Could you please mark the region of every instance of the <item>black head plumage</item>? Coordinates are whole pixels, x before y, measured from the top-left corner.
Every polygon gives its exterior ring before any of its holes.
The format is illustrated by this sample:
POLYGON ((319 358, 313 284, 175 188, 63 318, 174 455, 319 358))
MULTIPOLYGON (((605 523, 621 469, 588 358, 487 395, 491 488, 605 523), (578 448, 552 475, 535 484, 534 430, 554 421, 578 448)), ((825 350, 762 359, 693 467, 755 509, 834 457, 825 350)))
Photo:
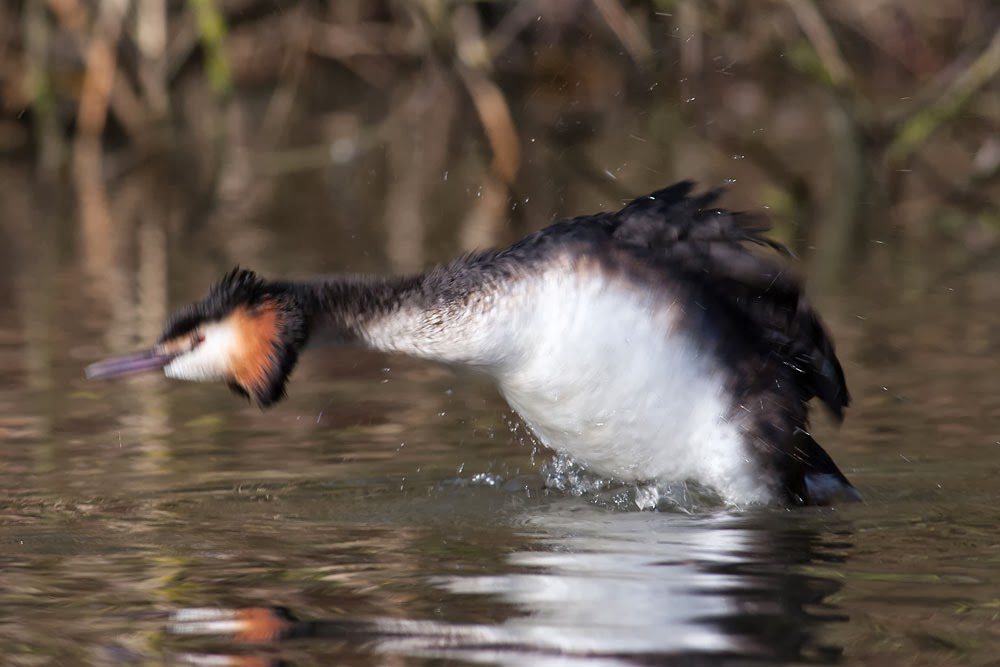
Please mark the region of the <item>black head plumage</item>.
POLYGON ((267 407, 284 397, 288 378, 308 337, 307 323, 303 310, 294 295, 287 287, 263 280, 252 271, 236 267, 211 288, 204 298, 179 310, 168 322, 159 340, 160 345, 189 334, 205 324, 234 318, 238 320, 241 343, 228 384, 233 390, 247 397, 260 407, 267 407))

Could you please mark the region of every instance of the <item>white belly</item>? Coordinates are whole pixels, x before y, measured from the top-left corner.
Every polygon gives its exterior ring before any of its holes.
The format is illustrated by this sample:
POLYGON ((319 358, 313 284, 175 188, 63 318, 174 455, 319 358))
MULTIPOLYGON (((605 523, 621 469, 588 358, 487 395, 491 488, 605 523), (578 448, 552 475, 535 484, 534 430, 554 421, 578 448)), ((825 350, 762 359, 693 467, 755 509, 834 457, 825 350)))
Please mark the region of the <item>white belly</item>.
POLYGON ((494 371, 504 396, 546 446, 566 453, 597 474, 628 481, 652 480, 675 481, 692 479, 716 488, 727 501, 738 504, 770 500, 771 492, 749 455, 738 425, 726 420, 731 406, 723 394, 723 378, 719 370, 676 325, 677 307, 663 302, 663 294, 645 293, 602 276, 554 273, 532 286, 531 308, 499 324, 518 341, 521 352, 494 371))
POLYGON ((565 453, 595 473, 627 481, 697 481, 715 488, 729 503, 740 504, 770 500, 772 493, 749 452, 738 424, 727 420, 731 406, 724 394, 724 376, 714 359, 708 358, 677 322, 682 315, 667 292, 631 284, 602 270, 596 262, 553 261, 547 270, 511 277, 468 304, 446 305, 442 311, 401 311, 369 328, 366 341, 372 347, 481 369, 495 377, 504 396, 546 446, 565 453))

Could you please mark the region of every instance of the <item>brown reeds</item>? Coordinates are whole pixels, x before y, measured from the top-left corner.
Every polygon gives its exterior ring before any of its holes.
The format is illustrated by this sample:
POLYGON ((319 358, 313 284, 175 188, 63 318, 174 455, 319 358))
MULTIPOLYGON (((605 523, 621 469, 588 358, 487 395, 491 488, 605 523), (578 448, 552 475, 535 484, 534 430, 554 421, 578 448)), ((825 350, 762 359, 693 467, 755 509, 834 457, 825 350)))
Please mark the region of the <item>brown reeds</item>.
MULTIPOLYGON (((0 35, 6 90, 13 76, 22 95, 2 108, 10 128, 30 121, 38 171, 51 181, 70 165, 78 193, 84 253, 94 268, 113 260, 115 230, 102 195, 107 179, 145 161, 170 155, 204 202, 245 204, 258 176, 324 169, 369 158, 383 146, 392 183, 383 211, 392 262, 407 268, 422 263, 428 200, 447 170, 445 157, 472 139, 488 154, 482 172, 469 174, 479 194, 465 212, 459 244, 469 248, 495 243, 504 233, 513 200, 538 167, 526 168, 526 151, 540 161, 538 138, 564 161, 555 167, 610 192, 633 191, 614 182, 618 171, 581 157, 596 126, 618 144, 651 140, 661 145, 662 162, 651 168, 680 176, 727 177, 726 168, 710 167, 704 153, 737 157, 771 187, 775 214, 799 225, 787 232, 802 250, 814 241, 823 245, 831 279, 865 237, 897 232, 912 223, 894 217, 895 203, 916 187, 968 216, 997 216, 996 198, 983 193, 997 187, 998 159, 990 160, 989 127, 996 128, 1000 40, 998 10, 986 0, 960 0, 945 7, 891 1, 866 11, 860 1, 786 0, 772 3, 630 2, 619 0, 388 3, 355 1, 282 3, 278 10, 262 0, 189 0, 183 4, 118 0, 49 0, 4 8, 7 28, 0 35), (659 120, 638 134, 632 129, 608 130, 625 117, 637 128, 650 108, 659 120), (687 142, 702 152, 696 160, 680 159, 674 148, 687 142), (807 113, 813 114, 796 136, 788 129, 807 113), (807 154, 819 147, 827 153, 821 165, 807 154), (474 129, 457 122, 468 115, 477 121, 474 129), (939 153, 955 163, 942 169, 939 153), (109 149, 117 156, 109 173, 109 149)), ((246 215, 227 210, 236 226, 246 215)))

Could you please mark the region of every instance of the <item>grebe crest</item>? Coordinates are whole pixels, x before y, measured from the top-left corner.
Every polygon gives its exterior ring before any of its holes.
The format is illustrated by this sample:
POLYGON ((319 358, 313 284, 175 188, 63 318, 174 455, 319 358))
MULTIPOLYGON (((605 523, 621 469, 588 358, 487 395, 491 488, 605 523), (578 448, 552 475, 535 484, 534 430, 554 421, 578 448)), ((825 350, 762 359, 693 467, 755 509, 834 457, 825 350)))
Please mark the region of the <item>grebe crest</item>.
POLYGON ((307 337, 305 318, 293 295, 273 291, 251 271, 236 268, 213 287, 204 299, 181 310, 167 325, 158 343, 159 348, 177 353, 164 368, 164 374, 171 378, 199 381, 222 380, 238 393, 247 397, 260 407, 267 407, 285 396, 287 381, 307 337))

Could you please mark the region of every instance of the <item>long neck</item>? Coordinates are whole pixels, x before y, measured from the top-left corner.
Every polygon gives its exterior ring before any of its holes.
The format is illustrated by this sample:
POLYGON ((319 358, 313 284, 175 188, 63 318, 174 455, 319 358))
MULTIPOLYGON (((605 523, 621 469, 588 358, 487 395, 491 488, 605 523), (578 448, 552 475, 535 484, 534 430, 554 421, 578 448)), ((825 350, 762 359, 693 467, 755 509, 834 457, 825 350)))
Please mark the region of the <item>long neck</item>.
POLYGON ((502 281, 496 280, 499 271, 490 261, 489 254, 464 259, 426 273, 404 277, 384 277, 353 275, 334 276, 320 281, 281 283, 277 287, 293 293, 305 311, 311 344, 358 344, 383 351, 396 352, 439 361, 472 365, 492 365, 502 361, 503 351, 495 338, 488 335, 491 322, 497 315, 494 296, 502 281))

